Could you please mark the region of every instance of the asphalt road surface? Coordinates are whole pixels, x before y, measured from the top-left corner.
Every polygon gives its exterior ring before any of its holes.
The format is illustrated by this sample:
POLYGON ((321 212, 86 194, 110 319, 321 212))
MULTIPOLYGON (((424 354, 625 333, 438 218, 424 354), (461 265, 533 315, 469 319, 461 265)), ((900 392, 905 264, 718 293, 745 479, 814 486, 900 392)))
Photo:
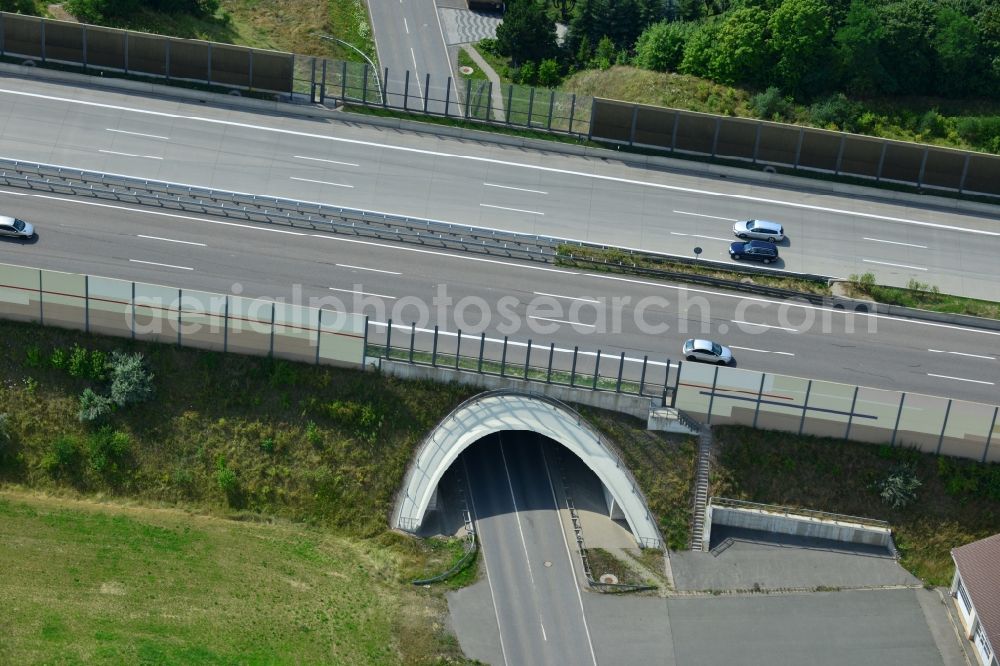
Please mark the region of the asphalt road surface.
POLYGON ((381 69, 378 76, 383 77, 385 67, 390 70, 386 86, 389 105, 403 107, 403 96, 407 95, 406 107, 423 109, 426 97, 427 111, 444 114, 445 100, 449 100, 450 113, 459 113, 460 107, 454 82, 448 94, 448 81, 454 77, 434 0, 383 0, 367 3, 370 10, 381 69), (407 86, 406 75, 408 70, 410 77, 407 86))
MULTIPOLYGON (((862 385, 995 403, 1000 375, 1000 332, 880 316, 862 315, 703 288, 488 258, 323 233, 120 205, 95 200, 0 189, 0 211, 30 220, 39 231, 35 243, 0 239, 0 262, 247 296, 272 298, 369 315, 374 322, 416 323, 426 332, 440 326, 442 352, 453 349, 456 330, 464 332, 463 354, 475 354, 480 332, 488 334, 487 354, 498 358, 504 334, 517 343, 532 339, 535 366, 544 360, 550 341, 557 346, 557 365, 568 369, 574 345, 591 354, 581 356, 579 371, 590 371, 598 348, 613 365, 622 351, 629 360, 626 375, 636 378, 642 356, 650 356, 649 380, 660 382, 667 358, 677 362, 685 338, 709 336, 732 346, 738 367, 862 385)), ((384 341, 384 327, 372 326, 372 342, 384 341)), ((407 343, 407 332, 396 329, 393 345, 407 343)), ((524 345, 511 349, 510 361, 523 357, 524 345)))
POLYGON ((463 454, 472 498, 472 509, 497 622, 504 665, 580 665, 597 663, 574 567, 574 561, 558 516, 554 490, 539 439, 522 433, 509 432, 480 441, 463 454))
POLYGON ((944 292, 996 299, 1000 248, 1000 224, 996 215, 961 212, 943 203, 900 204, 858 190, 856 196, 831 194, 804 180, 800 190, 703 175, 697 172, 638 169, 609 160, 560 155, 366 126, 271 116, 17 79, 5 79, 0 85, 0 156, 231 190, 281 196, 460 223, 687 255, 698 245, 704 258, 727 261, 733 221, 751 216, 782 222, 790 239, 782 246, 780 268, 842 277, 871 270, 883 283, 904 285, 911 279, 938 286, 944 292))

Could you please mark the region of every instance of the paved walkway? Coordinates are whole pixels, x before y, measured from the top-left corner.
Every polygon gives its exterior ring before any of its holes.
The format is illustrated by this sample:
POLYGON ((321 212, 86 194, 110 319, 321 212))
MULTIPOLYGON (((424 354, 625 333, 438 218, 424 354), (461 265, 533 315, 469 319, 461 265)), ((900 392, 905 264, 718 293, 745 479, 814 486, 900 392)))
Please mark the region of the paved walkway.
POLYGON ((495 120, 502 122, 505 120, 503 93, 502 85, 499 76, 492 68, 482 57, 474 47, 470 45, 464 44, 461 47, 473 60, 476 64, 486 75, 492 85, 491 93, 493 114, 495 120))

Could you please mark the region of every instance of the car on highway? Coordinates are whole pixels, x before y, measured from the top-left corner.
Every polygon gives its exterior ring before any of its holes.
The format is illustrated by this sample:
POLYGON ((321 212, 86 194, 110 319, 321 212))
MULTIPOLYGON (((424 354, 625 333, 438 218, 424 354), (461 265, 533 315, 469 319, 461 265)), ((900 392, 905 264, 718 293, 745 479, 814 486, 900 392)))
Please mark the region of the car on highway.
POLYGON ((761 220, 751 219, 736 222, 733 227, 733 232, 738 238, 764 240, 774 243, 783 241, 785 237, 783 227, 778 223, 766 220, 761 220))
POLYGON ((729 253, 732 258, 736 260, 744 259, 760 261, 766 264, 777 261, 779 256, 777 246, 773 243, 766 241, 754 240, 746 242, 736 242, 732 243, 729 249, 729 253))
POLYGON ((0 216, 0 236, 6 236, 25 239, 29 239, 33 237, 35 233, 33 225, 20 219, 9 216, 0 216))
POLYGON ((685 358, 690 361, 698 361, 726 365, 730 364, 733 360, 733 356, 731 350, 727 347, 713 341, 701 339, 689 339, 684 344, 682 349, 685 358))

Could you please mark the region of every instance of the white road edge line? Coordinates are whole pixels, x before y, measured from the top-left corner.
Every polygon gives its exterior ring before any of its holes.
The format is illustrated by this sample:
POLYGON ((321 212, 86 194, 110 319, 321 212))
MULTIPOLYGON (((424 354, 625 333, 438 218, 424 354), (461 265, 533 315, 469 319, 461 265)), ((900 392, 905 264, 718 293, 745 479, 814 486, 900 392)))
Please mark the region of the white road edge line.
POLYGON ((136 132, 127 131, 123 130, 110 128, 106 128, 106 131, 123 134, 157 139, 164 140, 169 140, 169 137, 159 135, 155 135, 136 132))
POLYGON ((895 241, 873 238, 867 237, 863 237, 864 240, 889 244, 911 247, 924 249, 928 249, 928 246, 916 244, 895 241))
POLYGON ((596 328, 596 325, 592 325, 579 322, 574 322, 566 320, 555 319, 551 318, 528 315, 527 318, 532 319, 546 321, 574 326, 579 326, 589 328, 596 328))
POLYGON ((99 149, 99 152, 107 154, 137 158, 143 158, 157 160, 163 160, 162 157, 146 155, 134 154, 116 151, 107 150, 99 149))
POLYGON ((951 376, 937 374, 931 373, 927 373, 928 376, 966 382, 975 383, 985 385, 994 385, 994 382, 978 380, 969 379, 951 376))
POLYGON ((164 241, 168 242, 191 245, 204 247, 208 247, 205 243, 187 241, 171 239, 160 237, 150 236, 141 234, 137 234, 137 237, 141 238, 164 241))
POLYGON ((294 155, 293 158, 297 159, 342 165, 346 166, 359 167, 360 165, 356 163, 346 162, 328 159, 318 158, 298 155, 294 155))
POLYGON ((326 181, 296 177, 292 176, 294 177, 290 177, 291 180, 299 181, 332 186, 344 188, 354 188, 354 186, 349 184, 344 184, 326 181))
MULTIPOLYGON (((414 71, 419 73, 420 69, 416 60, 414 48, 410 47, 411 55, 414 65, 414 71)), ((424 94, 419 76, 415 76, 416 82, 418 86, 418 91, 420 98, 424 98, 424 94)))
POLYGON ((365 292, 360 290, 352 290, 329 287, 328 289, 332 291, 347 293, 358 294, 393 300, 397 300, 397 297, 369 292, 365 292))
POLYGON ((755 349, 756 348, 749 348, 732 345, 727 345, 732 349, 737 349, 743 351, 747 351, 765 353, 782 355, 791 356, 795 356, 794 353, 775 351, 755 349))
POLYGON ((735 222, 740 221, 733 218, 729 218, 710 215, 696 213, 677 210, 673 210, 672 212, 678 214, 688 215, 720 220, 727 221, 735 222))
POLYGON ((406 34, 410 34, 406 17, 403 17, 404 27, 406 34))
MULTIPOLYGON (((497 623, 498 635, 500 639, 500 645, 503 659, 505 666, 509 666, 503 640, 503 636, 500 624, 500 618, 498 608, 496 602, 496 597, 489 571, 489 567, 481 532, 477 529, 476 537, 479 541, 481 546, 480 550, 483 556, 483 562, 489 589, 491 594, 491 598, 497 623)), ((469 496, 474 522, 478 524, 478 516, 475 505, 473 494, 470 486, 469 491, 469 496)), ((462 463, 466 478, 467 485, 470 478, 464 456, 462 456, 462 463)))
POLYGON ((900 268, 922 271, 927 271, 927 268, 908 265, 892 263, 888 262, 866 259, 862 259, 863 262, 867 263, 883 265, 900 268))
POLYGON ((133 259, 129 259, 128 261, 134 263, 157 266, 191 271, 195 269, 189 267, 181 266, 155 262, 138 260, 133 259))
POLYGON ((762 324, 740 320, 730 320, 732 323, 752 326, 765 328, 770 329, 776 329, 785 331, 793 333, 800 333, 797 329, 793 328, 771 325, 762 324))
POLYGON ((387 270, 364 267, 354 265, 350 265, 337 263, 336 266, 346 268, 358 270, 368 271, 381 273, 395 275, 401 275, 400 272, 391 271, 387 270))
POLYGON ((546 213, 534 211, 507 207, 480 203, 480 206, 483 207, 509 211, 542 216, 546 213))
POLYGON ((555 294, 535 291, 537 292, 533 292, 534 295, 545 296, 556 298, 572 300, 592 303, 599 304, 601 301, 594 299, 579 297, 575 297, 555 294))
POLYGON ((483 185, 489 187, 519 191, 538 194, 546 195, 549 193, 546 191, 536 190, 532 189, 516 187, 484 182, 483 185))
POLYGON ((556 508, 561 532, 563 538, 567 556, 573 573, 573 585, 577 595, 588 644, 593 662, 594 666, 597 666, 597 661, 582 600, 579 583, 576 576, 576 570, 574 561, 569 546, 559 504, 555 494, 554 487, 543 447, 541 451, 543 459, 543 465, 545 469, 551 492, 553 501, 556 508))
POLYGON ((937 353, 943 353, 975 358, 989 360, 998 360, 994 357, 990 356, 967 353, 952 351, 932 349, 928 349, 928 352, 937 353))

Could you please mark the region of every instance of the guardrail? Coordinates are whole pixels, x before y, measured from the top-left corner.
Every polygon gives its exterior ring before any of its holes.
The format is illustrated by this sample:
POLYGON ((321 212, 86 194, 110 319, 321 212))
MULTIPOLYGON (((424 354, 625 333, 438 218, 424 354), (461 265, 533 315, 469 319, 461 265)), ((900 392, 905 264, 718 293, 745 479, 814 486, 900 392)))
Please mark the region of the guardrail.
POLYGON ((780 514, 784 515, 803 516, 836 522, 849 523, 890 530, 890 524, 885 521, 863 517, 790 507, 752 502, 741 500, 717 497, 712 497, 709 501, 710 506, 715 506, 726 508, 748 509, 780 514))

